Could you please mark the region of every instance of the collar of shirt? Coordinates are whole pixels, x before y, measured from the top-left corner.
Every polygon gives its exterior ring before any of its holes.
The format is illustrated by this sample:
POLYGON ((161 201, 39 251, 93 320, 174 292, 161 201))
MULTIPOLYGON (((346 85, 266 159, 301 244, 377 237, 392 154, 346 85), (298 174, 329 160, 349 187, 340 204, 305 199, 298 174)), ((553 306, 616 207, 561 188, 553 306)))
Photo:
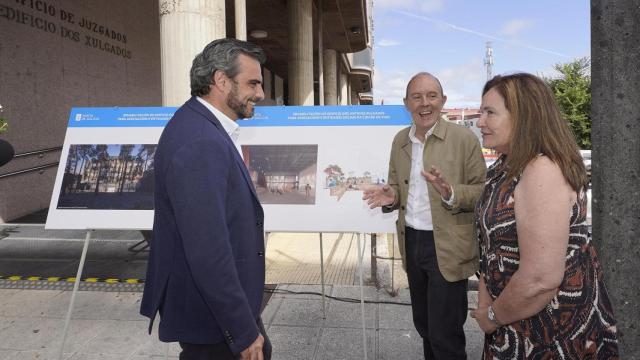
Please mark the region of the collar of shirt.
POLYGON ((217 109, 212 105, 208 102, 200 97, 197 97, 197 100, 213 113, 213 114, 220 122, 223 127, 235 144, 238 139, 240 131, 240 127, 236 122, 232 120, 222 112, 217 109))
MULTIPOLYGON (((416 134, 416 128, 415 124, 412 124, 408 136, 412 143, 424 143, 418 139, 415 134, 416 134)), ((427 132, 425 136, 425 139, 430 136, 438 125, 440 121, 439 119, 427 132)))

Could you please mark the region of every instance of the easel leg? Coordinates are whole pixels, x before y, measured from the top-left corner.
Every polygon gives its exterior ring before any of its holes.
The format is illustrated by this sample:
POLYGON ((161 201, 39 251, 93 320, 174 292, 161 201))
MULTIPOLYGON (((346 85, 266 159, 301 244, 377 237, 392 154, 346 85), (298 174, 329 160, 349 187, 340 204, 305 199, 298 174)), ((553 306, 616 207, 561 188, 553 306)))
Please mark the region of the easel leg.
POLYGON ((321 263, 320 261, 321 269, 321 285, 322 299, 322 303, 323 319, 326 319, 325 298, 325 287, 324 270, 324 266, 323 245, 323 237, 321 231, 319 234, 320 245, 320 249, 321 263))
POLYGON ((85 262, 90 238, 93 230, 87 230, 81 257, 76 276, 73 289, 72 294, 65 321, 63 332, 62 340, 59 353, 58 360, 62 360, 64 347, 66 340, 68 329, 70 322, 71 316, 73 309, 76 295, 78 291, 83 269, 85 262))
POLYGON ((363 340, 364 360, 367 360, 367 348, 366 333, 365 310, 364 298, 363 279, 363 265, 364 249, 361 243, 361 237, 364 238, 364 234, 357 233, 357 238, 358 250, 359 276, 359 280, 361 299, 361 314, 362 320, 363 340))

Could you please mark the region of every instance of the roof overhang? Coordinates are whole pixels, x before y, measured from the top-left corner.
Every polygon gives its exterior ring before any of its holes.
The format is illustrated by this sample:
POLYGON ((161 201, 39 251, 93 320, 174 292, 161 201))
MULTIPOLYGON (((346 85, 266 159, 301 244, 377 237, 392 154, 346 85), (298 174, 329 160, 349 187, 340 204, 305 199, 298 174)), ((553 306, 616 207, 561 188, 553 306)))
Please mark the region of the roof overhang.
MULTIPOLYGON (((323 41, 323 47, 333 49, 341 53, 349 53, 361 51, 366 48, 369 41, 369 27, 366 0, 313 0, 314 59, 318 59, 318 5, 322 5, 323 41)), ((288 41, 287 0, 248 0, 246 4, 247 32, 247 40, 252 42, 262 47, 267 55, 266 67, 270 69, 273 73, 286 80, 288 76, 288 41), (265 30, 268 34, 266 38, 256 39, 249 36, 252 30, 265 30)), ((226 0, 226 31, 228 36, 233 36, 235 31, 234 0, 226 0)))

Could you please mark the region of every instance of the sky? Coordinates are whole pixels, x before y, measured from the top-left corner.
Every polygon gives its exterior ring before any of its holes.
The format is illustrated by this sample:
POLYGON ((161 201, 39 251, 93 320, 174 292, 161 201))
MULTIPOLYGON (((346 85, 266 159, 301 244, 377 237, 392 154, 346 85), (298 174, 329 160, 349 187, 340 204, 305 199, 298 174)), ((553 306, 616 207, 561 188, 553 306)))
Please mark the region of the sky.
POLYGON ((558 76, 553 69, 554 64, 569 62, 577 58, 590 57, 590 2, 586 0, 538 0, 534 1, 474 0, 374 0, 373 6, 374 44, 374 104, 402 104, 406 84, 412 75, 420 71, 430 72, 440 79, 447 97, 446 108, 479 107, 482 88, 488 77, 484 63, 487 42, 491 40, 493 51, 493 75, 524 72, 547 76, 558 76))

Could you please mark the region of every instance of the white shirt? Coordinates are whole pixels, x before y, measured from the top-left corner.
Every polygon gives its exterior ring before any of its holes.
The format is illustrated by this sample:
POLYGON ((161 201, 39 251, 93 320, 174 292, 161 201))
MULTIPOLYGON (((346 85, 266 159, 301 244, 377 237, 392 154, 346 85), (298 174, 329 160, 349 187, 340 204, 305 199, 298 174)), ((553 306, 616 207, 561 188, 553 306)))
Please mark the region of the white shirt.
POLYGON ((423 167, 423 162, 424 146, 427 139, 430 136, 437 125, 437 123, 425 134, 425 142, 420 141, 416 136, 416 127, 412 124, 409 134, 412 148, 411 161, 411 167, 405 221, 406 225, 417 230, 433 231, 433 226, 432 217, 428 193, 427 181, 421 174, 423 167))
MULTIPOLYGON (((432 135, 434 130, 439 123, 439 121, 425 134, 425 142, 421 142, 415 135, 416 129, 413 124, 409 132, 409 138, 412 144, 411 166, 410 179, 405 220, 406 225, 414 229, 429 231, 433 230, 433 224, 429 198, 427 182, 420 172, 423 170, 423 158, 424 148, 427 138, 432 135)), ((454 191, 451 187, 451 197, 447 200, 441 199, 450 206, 454 203, 454 191)))
POLYGON ((216 108, 208 102, 200 97, 196 97, 199 102, 203 104, 206 108, 210 110, 214 116, 218 119, 225 130, 229 136, 232 140, 242 159, 243 157, 241 148, 238 142, 238 140, 240 133, 240 128, 238 124, 216 108))

